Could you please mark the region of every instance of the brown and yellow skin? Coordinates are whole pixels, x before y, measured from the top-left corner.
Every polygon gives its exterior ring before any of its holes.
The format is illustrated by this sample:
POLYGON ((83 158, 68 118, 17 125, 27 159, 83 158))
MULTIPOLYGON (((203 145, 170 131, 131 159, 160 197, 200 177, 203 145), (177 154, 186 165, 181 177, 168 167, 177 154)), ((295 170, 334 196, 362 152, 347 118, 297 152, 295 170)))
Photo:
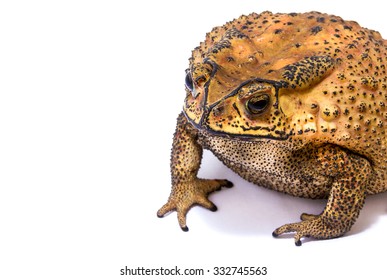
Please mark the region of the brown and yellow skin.
POLYGON ((209 149, 226 165, 245 179, 258 185, 299 197, 312 198, 327 198, 327 205, 320 215, 301 214, 301 222, 283 225, 274 231, 273 236, 295 231, 295 244, 301 246, 301 237, 324 239, 338 237, 349 231, 357 218, 367 195, 387 191, 386 169, 387 165, 385 127, 387 112, 385 106, 387 98, 387 46, 379 33, 360 27, 356 22, 345 21, 338 17, 314 12, 299 14, 274 14, 266 12, 241 17, 211 31, 203 42, 193 51, 186 79, 186 96, 183 111, 179 116, 173 143, 171 162, 172 191, 168 201, 158 212, 159 218, 173 210, 177 211, 180 227, 186 231, 186 214, 193 205, 200 205, 215 212, 216 207, 208 198, 209 194, 218 189, 233 186, 226 180, 207 180, 196 177, 202 157, 202 149, 209 149))

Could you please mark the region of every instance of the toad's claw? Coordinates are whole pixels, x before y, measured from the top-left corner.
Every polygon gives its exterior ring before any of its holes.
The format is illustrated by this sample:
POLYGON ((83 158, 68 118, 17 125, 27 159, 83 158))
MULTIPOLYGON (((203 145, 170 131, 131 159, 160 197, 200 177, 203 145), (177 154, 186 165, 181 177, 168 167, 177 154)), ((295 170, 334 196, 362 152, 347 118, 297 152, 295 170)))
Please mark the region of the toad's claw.
POLYGON ((303 214, 301 217, 302 221, 297 223, 293 223, 284 225, 278 228, 273 232, 273 236, 277 237, 282 234, 286 233, 295 232, 294 239, 296 246, 302 246, 301 237, 310 237, 318 239, 326 239, 338 237, 342 235, 349 230, 349 227, 345 226, 341 224, 330 223, 328 220, 323 218, 321 214, 320 216, 315 215, 303 214))
POLYGON ((188 228, 186 224, 186 216, 189 210, 195 205, 199 205, 213 212, 217 210, 217 206, 208 199, 208 195, 213 192, 221 189, 221 187, 231 187, 234 185, 232 183, 226 180, 212 180, 196 179, 189 182, 178 184, 174 186, 171 194, 167 203, 158 210, 157 216, 161 218, 162 217, 169 212, 173 211, 177 211, 177 216, 180 227, 183 231, 188 231, 188 228))
POLYGON ((194 199, 190 200, 190 202, 187 201, 185 204, 174 200, 174 199, 170 200, 157 212, 157 216, 160 218, 164 217, 165 214, 172 211, 177 211, 177 215, 179 224, 181 229, 186 232, 189 230, 186 224, 186 216, 191 207, 195 205, 199 205, 203 207, 212 211, 216 211, 217 209, 216 205, 211 202, 207 198, 198 196, 196 200, 194 199))

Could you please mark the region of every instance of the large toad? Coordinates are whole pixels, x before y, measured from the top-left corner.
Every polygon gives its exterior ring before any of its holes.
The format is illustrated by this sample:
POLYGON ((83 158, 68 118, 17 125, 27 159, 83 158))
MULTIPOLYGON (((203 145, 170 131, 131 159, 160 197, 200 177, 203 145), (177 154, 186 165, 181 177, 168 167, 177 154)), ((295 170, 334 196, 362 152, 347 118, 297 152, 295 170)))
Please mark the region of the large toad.
POLYGON ((386 53, 386 43, 377 32, 360 27, 356 22, 343 20, 339 17, 313 12, 301 14, 275 14, 265 12, 241 17, 211 31, 203 42, 193 51, 186 77, 186 96, 183 112, 179 115, 173 143, 171 162, 172 191, 168 201, 157 213, 160 218, 170 211, 176 210, 180 227, 187 232, 186 214, 193 205, 200 205, 215 212, 216 207, 208 198, 209 194, 223 187, 231 187, 232 183, 226 180, 211 180, 198 178, 197 174, 202 156, 202 149, 209 149, 226 165, 245 179, 258 185, 299 197, 312 198, 327 198, 326 207, 320 215, 302 214, 300 222, 283 225, 273 232, 274 237, 289 232, 295 232, 295 244, 301 246, 301 237, 324 239, 338 237, 349 231, 357 218, 367 195, 387 191, 386 168, 386 144, 385 128, 387 116, 386 105, 387 96, 386 53))

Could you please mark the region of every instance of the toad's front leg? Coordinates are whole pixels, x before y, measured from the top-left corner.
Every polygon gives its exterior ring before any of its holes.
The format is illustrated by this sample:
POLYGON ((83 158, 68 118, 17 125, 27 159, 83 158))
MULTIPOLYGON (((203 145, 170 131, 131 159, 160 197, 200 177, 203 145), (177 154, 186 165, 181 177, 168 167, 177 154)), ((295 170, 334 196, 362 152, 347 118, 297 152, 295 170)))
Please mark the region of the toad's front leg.
POLYGON ((323 212, 319 215, 301 214, 301 222, 289 224, 280 227, 273 232, 273 236, 276 237, 283 233, 296 232, 294 237, 296 246, 301 246, 301 237, 311 237, 319 239, 326 239, 338 237, 349 231, 356 220, 364 203, 366 186, 372 172, 372 168, 368 160, 359 156, 354 154, 350 154, 338 147, 327 146, 317 152, 317 161, 320 168, 325 175, 333 177, 333 181, 327 204, 323 212))
POLYGON ((172 150, 171 163, 172 189, 168 202, 157 212, 157 217, 162 217, 167 213, 174 210, 177 211, 179 225, 183 231, 189 231, 186 222, 186 215, 190 208, 195 205, 200 205, 212 211, 216 211, 217 207, 207 198, 209 194, 223 187, 231 187, 232 183, 226 180, 209 180, 197 178, 197 174, 200 166, 202 155, 202 148, 197 141, 197 131, 187 120, 185 116, 181 113, 178 118, 176 130, 174 137, 172 150))

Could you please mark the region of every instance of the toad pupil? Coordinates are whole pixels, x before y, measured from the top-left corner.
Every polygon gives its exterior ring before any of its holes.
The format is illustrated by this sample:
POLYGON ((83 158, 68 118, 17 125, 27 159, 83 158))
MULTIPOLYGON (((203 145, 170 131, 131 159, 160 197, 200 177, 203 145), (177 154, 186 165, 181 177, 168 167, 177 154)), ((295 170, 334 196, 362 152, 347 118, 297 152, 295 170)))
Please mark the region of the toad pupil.
POLYGON ((250 113, 255 114, 260 114, 264 112, 267 107, 269 103, 269 96, 265 94, 265 95, 256 96, 247 101, 247 108, 250 113))

